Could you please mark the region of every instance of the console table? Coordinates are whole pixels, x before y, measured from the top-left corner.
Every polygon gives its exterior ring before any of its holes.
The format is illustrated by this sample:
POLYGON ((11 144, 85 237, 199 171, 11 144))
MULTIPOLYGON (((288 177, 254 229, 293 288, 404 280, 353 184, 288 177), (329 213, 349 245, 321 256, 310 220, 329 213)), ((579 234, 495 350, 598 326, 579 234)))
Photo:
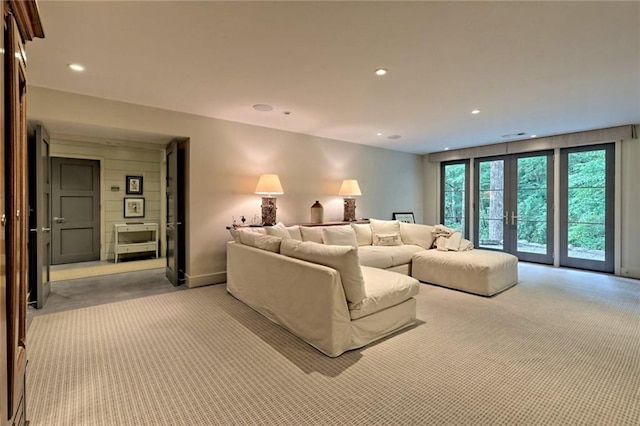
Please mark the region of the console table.
POLYGON ((115 228, 114 263, 117 263, 119 255, 127 253, 137 253, 154 251, 157 259, 159 256, 159 246, 158 223, 144 223, 123 223, 114 225, 115 228))

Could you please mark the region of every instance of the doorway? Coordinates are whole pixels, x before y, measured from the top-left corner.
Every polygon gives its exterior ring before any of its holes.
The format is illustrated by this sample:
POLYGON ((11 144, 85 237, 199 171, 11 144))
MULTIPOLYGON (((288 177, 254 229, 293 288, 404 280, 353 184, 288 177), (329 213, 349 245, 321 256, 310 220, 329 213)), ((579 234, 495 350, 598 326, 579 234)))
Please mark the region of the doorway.
POLYGON ((547 264, 553 264, 553 151, 540 152, 475 159, 476 204, 475 227, 475 240, 479 248, 498 250, 514 254, 521 260, 547 264))

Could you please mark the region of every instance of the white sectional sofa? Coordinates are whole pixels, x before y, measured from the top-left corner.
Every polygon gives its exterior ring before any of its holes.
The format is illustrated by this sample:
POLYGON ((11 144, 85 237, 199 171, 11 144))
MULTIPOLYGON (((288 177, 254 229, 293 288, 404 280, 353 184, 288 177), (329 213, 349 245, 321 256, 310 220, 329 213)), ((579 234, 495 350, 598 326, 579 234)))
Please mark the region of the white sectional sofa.
POLYGON ((508 254, 482 250, 462 252, 444 252, 431 248, 434 240, 430 226, 371 219, 370 224, 360 224, 314 227, 276 225, 272 227, 231 229, 234 240, 227 247, 227 288, 229 293, 273 321, 281 325, 327 355, 332 357, 367 344, 413 324, 416 318, 415 296, 420 290, 419 280, 482 295, 490 296, 517 283, 517 258, 508 254))
POLYGON ((326 246, 316 243, 266 236, 256 236, 254 246, 243 237, 244 244, 230 241, 227 248, 227 291, 271 320, 281 325, 328 356, 335 357, 348 350, 358 348, 414 323, 416 316, 416 303, 413 297, 419 292, 420 284, 416 279, 401 274, 359 265, 356 247, 326 246))

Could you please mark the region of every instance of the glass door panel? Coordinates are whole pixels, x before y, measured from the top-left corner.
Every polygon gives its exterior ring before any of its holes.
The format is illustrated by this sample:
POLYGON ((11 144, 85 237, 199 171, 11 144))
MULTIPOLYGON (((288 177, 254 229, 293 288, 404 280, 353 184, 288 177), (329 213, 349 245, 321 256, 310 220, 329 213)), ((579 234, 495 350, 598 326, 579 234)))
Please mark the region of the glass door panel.
POLYGON ((479 189, 479 193, 477 198, 478 206, 478 212, 477 216, 478 224, 476 228, 478 233, 477 243, 479 247, 499 250, 503 250, 504 246, 505 202, 505 178, 504 173, 505 167, 505 161, 502 159, 484 160, 477 163, 478 178, 477 182, 479 189))
POLYGON ((511 213, 516 218, 511 220, 511 225, 516 225, 517 231, 515 246, 518 253, 526 253, 542 255, 546 256, 550 254, 549 211, 548 206, 551 202, 551 192, 548 184, 550 169, 549 155, 536 155, 538 156, 522 157, 516 158, 517 177, 516 200, 515 214, 511 213))
POLYGON ((448 227, 460 230, 463 236, 467 237, 467 194, 468 178, 467 180, 468 161, 453 163, 443 164, 442 173, 442 189, 443 193, 441 218, 443 218, 443 224, 448 227))

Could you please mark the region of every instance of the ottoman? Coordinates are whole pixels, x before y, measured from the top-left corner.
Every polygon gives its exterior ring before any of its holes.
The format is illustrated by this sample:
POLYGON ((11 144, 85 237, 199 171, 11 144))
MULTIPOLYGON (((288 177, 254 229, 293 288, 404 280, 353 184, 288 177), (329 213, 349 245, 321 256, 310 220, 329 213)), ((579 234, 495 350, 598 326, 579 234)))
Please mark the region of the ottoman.
POLYGON ((485 296, 490 296, 500 292, 516 284, 518 280, 518 261, 517 257, 507 253, 476 249, 458 252, 452 251, 439 251, 435 248, 414 253, 412 260, 412 276, 421 281, 485 296))

